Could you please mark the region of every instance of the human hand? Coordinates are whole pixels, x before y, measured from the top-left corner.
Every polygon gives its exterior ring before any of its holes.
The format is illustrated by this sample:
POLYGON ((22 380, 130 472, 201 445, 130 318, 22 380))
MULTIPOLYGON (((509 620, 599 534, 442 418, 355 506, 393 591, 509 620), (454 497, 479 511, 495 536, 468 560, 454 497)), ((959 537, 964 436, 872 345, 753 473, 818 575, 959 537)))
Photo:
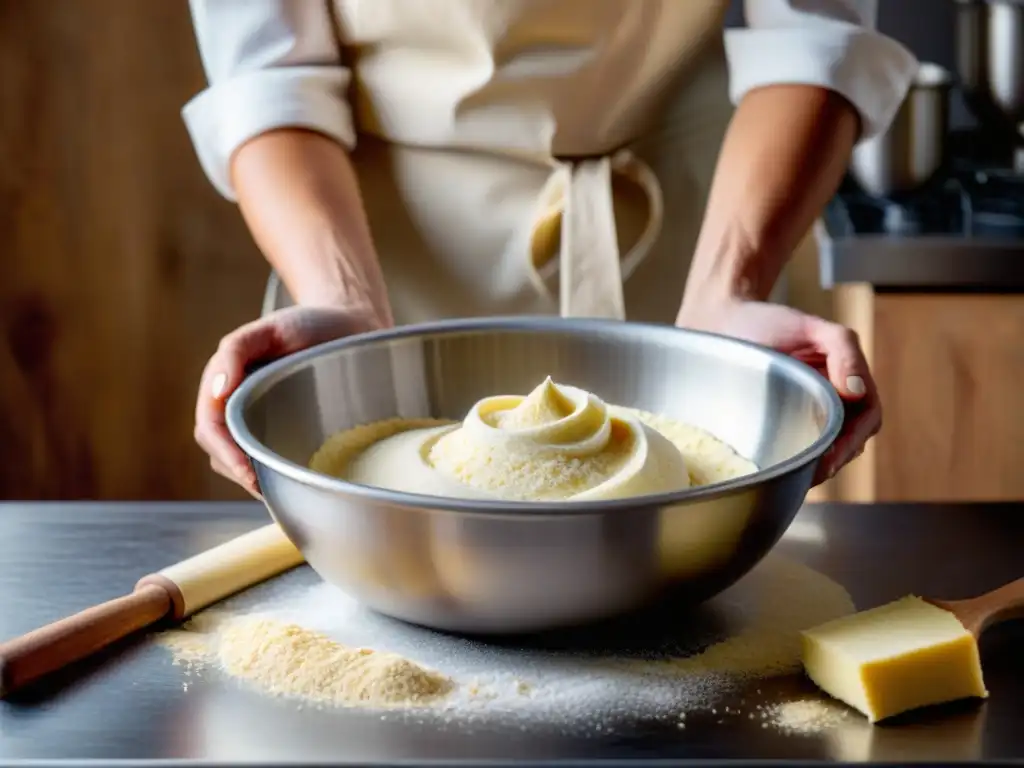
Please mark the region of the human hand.
POLYGON ((862 453, 866 443, 882 426, 882 410, 876 387, 856 334, 848 328, 782 305, 753 301, 734 300, 697 308, 684 306, 677 319, 677 326, 723 334, 769 347, 810 365, 827 377, 845 403, 846 417, 840 436, 821 460, 814 481, 815 485, 833 477, 842 467, 862 453))
POLYGON ((202 373, 196 405, 194 435, 197 442, 209 456, 212 468, 221 475, 240 485, 255 496, 259 496, 255 475, 247 458, 231 438, 225 423, 225 405, 228 398, 245 377, 247 368, 256 363, 264 363, 330 340, 381 328, 391 323, 370 310, 296 306, 279 310, 244 325, 224 337, 202 373))

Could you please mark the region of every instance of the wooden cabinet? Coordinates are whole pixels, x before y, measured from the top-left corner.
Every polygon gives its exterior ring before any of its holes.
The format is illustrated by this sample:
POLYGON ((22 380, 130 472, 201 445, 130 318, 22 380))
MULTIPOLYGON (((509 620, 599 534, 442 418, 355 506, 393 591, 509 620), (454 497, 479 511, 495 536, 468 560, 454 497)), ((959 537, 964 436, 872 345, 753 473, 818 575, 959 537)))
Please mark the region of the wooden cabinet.
POLYGON ((1024 295, 1008 294, 917 293, 877 292, 866 284, 842 285, 835 289, 835 319, 859 332, 884 402, 884 426, 862 456, 809 498, 857 501, 976 501, 1024 499, 1024 295))

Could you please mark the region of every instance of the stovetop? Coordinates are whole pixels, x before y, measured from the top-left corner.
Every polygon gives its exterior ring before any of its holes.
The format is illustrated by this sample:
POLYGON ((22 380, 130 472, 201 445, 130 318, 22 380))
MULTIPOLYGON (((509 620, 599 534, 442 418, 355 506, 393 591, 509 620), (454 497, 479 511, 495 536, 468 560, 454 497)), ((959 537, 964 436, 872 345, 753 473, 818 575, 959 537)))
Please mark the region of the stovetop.
POLYGON ((1024 173, 1010 169, 1004 148, 993 148, 977 135, 950 136, 951 162, 931 183, 913 193, 884 199, 867 195, 849 177, 827 207, 815 229, 819 250, 821 282, 826 289, 844 283, 866 283, 878 290, 982 291, 991 293, 1024 292, 1024 173))
POLYGON ((910 238, 935 235, 961 238, 1024 239, 1024 176, 1000 169, 988 169, 961 162, 948 175, 911 194, 886 198, 873 197, 859 190, 853 181, 845 182, 827 210, 824 219, 830 235, 837 238, 883 235, 910 238))
POLYGON ((951 159, 946 168, 931 183, 912 193, 881 198, 866 194, 848 177, 825 213, 824 222, 829 234, 835 238, 883 236, 906 238, 916 238, 938 236, 998 241, 1024 240, 1024 173, 1009 168, 1004 159, 1014 151, 982 134, 969 130, 952 132, 948 138, 951 159))

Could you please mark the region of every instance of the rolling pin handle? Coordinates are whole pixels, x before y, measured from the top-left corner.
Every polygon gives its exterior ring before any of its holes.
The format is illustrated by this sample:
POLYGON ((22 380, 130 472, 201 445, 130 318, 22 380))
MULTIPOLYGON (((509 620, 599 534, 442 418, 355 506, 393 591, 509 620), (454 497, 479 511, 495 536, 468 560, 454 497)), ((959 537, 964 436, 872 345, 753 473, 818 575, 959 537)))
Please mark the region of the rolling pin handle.
POLYGON ((164 618, 173 608, 172 596, 159 584, 143 584, 133 593, 90 608, 40 628, 0 645, 0 699, 41 677, 82 659, 119 640, 164 618))
POLYGON ((186 617, 186 604, 181 590, 175 582, 161 574, 156 573, 145 576, 137 582, 134 592, 137 593, 146 588, 155 587, 162 589, 170 601, 170 608, 166 617, 174 621, 183 621, 186 617))

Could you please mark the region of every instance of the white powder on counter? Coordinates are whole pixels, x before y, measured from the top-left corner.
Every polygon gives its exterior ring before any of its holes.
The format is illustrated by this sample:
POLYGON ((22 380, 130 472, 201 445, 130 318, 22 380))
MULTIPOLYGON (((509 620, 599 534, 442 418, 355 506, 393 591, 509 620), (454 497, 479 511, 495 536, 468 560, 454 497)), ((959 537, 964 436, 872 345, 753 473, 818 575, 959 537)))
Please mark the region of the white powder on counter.
MULTIPOLYGON (((800 630, 854 611, 849 595, 836 582, 798 563, 772 554, 741 581, 693 613, 659 618, 649 626, 631 622, 619 631, 590 635, 584 629, 547 642, 545 646, 523 647, 456 637, 409 625, 376 614, 328 584, 299 585, 282 581, 258 602, 240 610, 276 632, 288 625, 319 636, 333 645, 333 653, 351 653, 353 649, 373 649, 406 670, 435 671, 447 695, 426 696, 414 702, 425 714, 433 711, 449 720, 512 720, 554 723, 589 722, 596 730, 625 718, 679 719, 687 710, 710 710, 739 683, 755 678, 782 675, 800 670, 800 630)), ((201 641, 183 639, 199 630, 207 640, 206 661, 238 677, 238 652, 247 659, 246 664, 265 665, 264 673, 245 680, 262 690, 313 700, 308 691, 321 688, 329 672, 315 669, 319 661, 305 668, 313 677, 290 689, 279 670, 290 664, 301 664, 302 652, 292 657, 277 645, 261 660, 253 642, 217 651, 218 636, 238 618, 202 626, 203 614, 191 622, 191 631, 166 632, 163 641, 173 651, 186 647, 194 660, 201 641)), ((767 719, 782 730, 798 731, 799 706, 767 719)), ((318 702, 377 707, 380 701, 332 695, 318 702)))
POLYGON ((787 733, 802 735, 813 735, 840 725, 849 717, 849 709, 830 701, 819 699, 799 699, 775 704, 761 708, 761 718, 766 726, 770 726, 787 733))
POLYGON ((802 668, 800 631, 855 611, 854 603, 842 586, 799 563, 777 556, 770 556, 739 583, 711 602, 716 614, 726 619, 730 632, 723 637, 715 638, 698 653, 672 655, 659 663, 645 662, 646 669, 660 674, 689 676, 715 674, 737 678, 762 678, 799 672, 802 668))
POLYGON ((322 633, 311 631, 299 625, 254 615, 228 621, 217 631, 217 652, 220 663, 229 674, 250 681, 268 693, 296 697, 319 703, 340 705, 353 704, 384 708, 423 704, 446 694, 453 686, 449 679, 397 655, 366 648, 354 648, 343 646, 322 633))

